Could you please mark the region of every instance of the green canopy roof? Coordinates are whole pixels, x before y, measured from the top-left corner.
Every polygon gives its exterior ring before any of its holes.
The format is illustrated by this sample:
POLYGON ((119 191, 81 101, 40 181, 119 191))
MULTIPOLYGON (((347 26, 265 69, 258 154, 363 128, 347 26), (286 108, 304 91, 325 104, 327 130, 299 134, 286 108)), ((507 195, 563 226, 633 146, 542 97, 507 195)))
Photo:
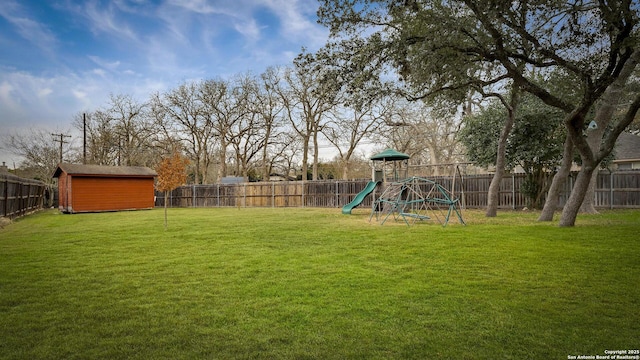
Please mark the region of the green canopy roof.
POLYGON ((401 160, 405 160, 410 158, 410 156, 404 153, 399 152, 393 149, 386 149, 386 150, 371 157, 370 160, 376 161, 376 160, 380 161, 381 160, 390 161, 401 160))

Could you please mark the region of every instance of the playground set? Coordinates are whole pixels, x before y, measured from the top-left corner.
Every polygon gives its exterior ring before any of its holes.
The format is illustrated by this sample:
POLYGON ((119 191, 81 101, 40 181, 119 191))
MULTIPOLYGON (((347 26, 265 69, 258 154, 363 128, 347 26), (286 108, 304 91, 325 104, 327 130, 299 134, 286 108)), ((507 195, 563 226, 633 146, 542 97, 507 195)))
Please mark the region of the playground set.
POLYGON ((367 196, 372 195, 374 199, 369 221, 376 220, 382 225, 391 218, 396 221, 402 221, 408 226, 423 220, 436 220, 443 226, 447 226, 452 214, 456 215, 459 223, 466 225, 461 215, 459 197, 455 197, 453 190, 449 191, 435 181, 425 178, 416 176, 408 177, 408 161, 410 156, 392 149, 388 149, 371 157, 372 165, 372 181, 368 182, 364 189, 357 194, 351 202, 342 207, 342 214, 350 214, 353 209, 361 204, 367 196), (378 191, 380 195, 376 196, 378 191))

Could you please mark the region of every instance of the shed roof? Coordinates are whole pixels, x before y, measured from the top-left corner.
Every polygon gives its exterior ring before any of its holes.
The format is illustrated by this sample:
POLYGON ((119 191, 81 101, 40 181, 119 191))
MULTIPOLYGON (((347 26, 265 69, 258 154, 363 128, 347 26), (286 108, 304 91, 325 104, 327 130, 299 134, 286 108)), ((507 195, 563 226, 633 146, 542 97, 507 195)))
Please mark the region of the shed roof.
POLYGON ((158 174, 153 170, 147 167, 137 166, 114 166, 90 165, 60 163, 53 175, 54 178, 60 176, 62 172, 72 175, 77 175, 123 177, 154 177, 158 174))
POLYGON ((374 155, 369 159, 372 160, 383 160, 388 161, 401 160, 405 160, 410 158, 410 156, 404 153, 399 152, 393 149, 386 149, 386 150, 380 153, 374 155))

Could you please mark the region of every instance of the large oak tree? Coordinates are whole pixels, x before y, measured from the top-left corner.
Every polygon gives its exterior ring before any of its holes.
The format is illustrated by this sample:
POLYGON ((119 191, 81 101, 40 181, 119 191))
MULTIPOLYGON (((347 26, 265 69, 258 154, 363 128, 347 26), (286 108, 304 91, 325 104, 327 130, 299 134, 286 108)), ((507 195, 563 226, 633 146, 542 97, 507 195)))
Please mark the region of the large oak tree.
POLYGON ((568 134, 568 147, 575 146, 582 159, 582 168, 562 215, 560 226, 573 226, 593 172, 601 161, 610 153, 618 136, 632 120, 640 105, 640 93, 636 96, 626 112, 604 137, 599 148, 594 152, 583 135, 587 115, 595 103, 619 76, 638 45, 638 4, 631 1, 586 0, 582 1, 532 0, 513 2, 493 0, 465 0, 461 1, 415 0, 397 1, 389 0, 369 1, 324 0, 319 12, 320 21, 331 29, 332 40, 326 47, 339 58, 347 60, 351 65, 345 67, 364 74, 381 76, 392 70, 405 82, 407 92, 416 99, 442 94, 455 98, 472 88, 481 91, 506 89, 509 85, 533 94, 549 105, 565 112, 563 122, 568 134), (564 72, 580 95, 577 100, 553 89, 540 79, 544 74, 564 72))

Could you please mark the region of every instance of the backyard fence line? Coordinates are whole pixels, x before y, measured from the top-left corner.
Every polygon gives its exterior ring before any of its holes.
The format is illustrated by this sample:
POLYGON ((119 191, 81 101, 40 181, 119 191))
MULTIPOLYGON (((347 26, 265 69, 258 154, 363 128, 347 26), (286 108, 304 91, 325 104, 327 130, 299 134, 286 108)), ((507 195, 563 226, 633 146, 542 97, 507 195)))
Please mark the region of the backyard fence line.
POLYGON ((0 173, 0 217, 16 218, 24 215, 28 213, 42 208, 45 194, 46 185, 42 182, 36 180, 21 178, 12 174, 0 173))
MULTIPOLYGON (((342 207, 353 199, 366 185, 370 179, 354 180, 305 181, 283 182, 263 182, 230 184, 185 185, 170 192, 167 207, 342 207)), ((598 176, 594 198, 596 207, 613 209, 624 208, 640 208, 640 171, 621 171, 615 172, 601 171, 598 176)), ((460 199, 461 205, 466 208, 485 208, 487 204, 487 196, 492 174, 457 177, 444 176, 430 177, 458 197, 464 194, 460 199)), ((502 180, 499 193, 499 207, 503 209, 521 209, 527 206, 527 199, 519 190, 525 178, 524 174, 506 174, 502 180)), ((576 173, 573 173, 566 182, 560 194, 559 206, 563 206, 572 189, 576 173)), ((368 195, 359 206, 363 208, 371 207, 375 199, 368 195)), ((156 192, 156 206, 164 207, 164 193, 156 192)))

